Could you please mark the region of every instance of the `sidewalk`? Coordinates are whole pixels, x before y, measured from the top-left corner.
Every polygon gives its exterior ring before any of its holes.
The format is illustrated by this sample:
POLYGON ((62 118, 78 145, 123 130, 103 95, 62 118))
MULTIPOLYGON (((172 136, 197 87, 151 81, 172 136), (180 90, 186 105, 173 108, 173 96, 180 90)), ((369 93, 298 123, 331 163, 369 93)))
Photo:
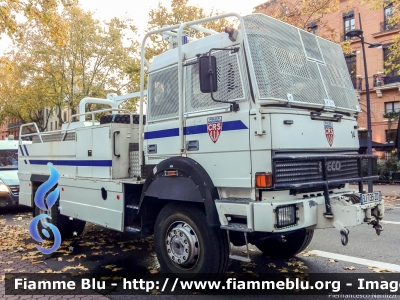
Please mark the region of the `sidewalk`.
POLYGON ((15 299, 41 299, 45 300, 60 299, 100 300, 106 300, 107 298, 101 295, 65 295, 67 294, 59 295, 6 295, 4 276, 5 273, 44 273, 50 269, 45 261, 37 260, 30 254, 34 251, 38 253, 37 257, 41 257, 33 244, 26 244, 25 242, 30 236, 26 227, 31 216, 31 212, 25 212, 13 216, 12 220, 7 221, 6 216, 0 214, 0 299, 14 300, 15 299), (19 251, 22 245, 25 251, 19 251))

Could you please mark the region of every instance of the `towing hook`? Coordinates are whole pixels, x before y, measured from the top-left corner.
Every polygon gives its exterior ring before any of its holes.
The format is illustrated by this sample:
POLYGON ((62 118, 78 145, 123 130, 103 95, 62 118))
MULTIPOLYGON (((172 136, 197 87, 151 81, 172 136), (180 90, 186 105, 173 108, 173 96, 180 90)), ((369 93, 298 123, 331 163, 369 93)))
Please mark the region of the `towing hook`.
POLYGON ((375 230, 377 235, 380 235, 381 231, 383 231, 383 227, 382 226, 379 222, 379 220, 373 220, 369 222, 368 225, 372 225, 375 230))
POLYGON ((348 244, 348 240, 349 230, 345 228, 340 230, 341 238, 341 242, 343 246, 346 246, 348 244))
POLYGON ((379 222, 380 220, 376 214, 372 213, 371 215, 376 218, 375 219, 375 220, 370 221, 368 224, 372 225, 375 230, 376 230, 376 234, 379 236, 381 232, 382 231, 383 231, 382 225, 379 222))

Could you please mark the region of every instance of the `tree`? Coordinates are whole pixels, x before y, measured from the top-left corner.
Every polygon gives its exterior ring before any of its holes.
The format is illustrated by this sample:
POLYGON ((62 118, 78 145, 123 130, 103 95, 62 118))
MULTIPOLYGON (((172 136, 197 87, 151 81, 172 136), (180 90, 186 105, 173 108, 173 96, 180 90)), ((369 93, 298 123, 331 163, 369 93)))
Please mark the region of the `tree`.
MULTIPOLYGON (((388 19, 389 25, 394 26, 396 25, 399 26, 400 20, 400 0, 364 0, 369 5, 371 9, 379 10, 383 7, 390 7, 390 15, 389 13, 390 18, 388 19)), ((384 72, 389 73, 393 71, 400 75, 400 33, 394 36, 392 43, 389 47, 390 52, 386 58, 385 65, 386 68, 384 72)))
MULTIPOLYGON (((2 98, 3 106, 13 108, 4 110, 13 116, 28 115, 23 120, 27 122, 33 121, 45 105, 55 109, 60 125, 64 122, 61 115, 63 107, 69 107, 74 115, 79 101, 86 96, 105 98, 107 93, 113 92, 120 93, 134 90, 138 88, 139 83, 128 77, 129 69, 139 64, 136 52, 138 43, 126 37, 127 33, 137 30, 129 20, 122 20, 115 18, 108 22, 101 22, 93 18, 92 13, 83 11, 77 3, 73 2, 69 6, 65 6, 61 14, 67 25, 68 31, 68 38, 64 44, 60 44, 49 36, 43 35, 41 29, 36 26, 26 26, 22 39, 16 43, 17 50, 9 54, 9 60, 20 69, 23 68, 24 72, 19 74, 16 79, 18 83, 13 94, 21 100, 28 95, 21 91, 29 87, 31 95, 43 96, 46 100, 38 101, 42 104, 29 111, 25 105, 17 105, 18 101, 11 103, 2 98)), ((33 96, 28 100, 33 102, 33 96)), ((43 129, 48 124, 42 124, 43 129)))
POLYGON ((334 28, 329 25, 329 21, 322 19, 325 15, 339 10, 340 0, 289 0, 285 1, 273 0, 265 3, 256 8, 256 12, 263 13, 307 31, 311 28, 316 25, 320 28, 324 29, 321 36, 330 40, 337 40, 337 36, 334 28))
MULTIPOLYGON (((187 5, 189 0, 171 0, 170 9, 160 3, 158 5, 156 9, 151 9, 149 13, 149 18, 147 31, 149 31, 160 28, 166 25, 168 26, 182 23, 194 20, 208 17, 219 14, 220 12, 212 10, 207 13, 201 7, 187 5)), ((150 37, 152 42, 151 47, 146 50, 146 58, 149 59, 167 50, 168 48, 168 42, 162 39, 161 35, 154 35, 150 37)), ((202 24, 203 27, 214 30, 218 32, 224 32, 225 27, 235 25, 225 19, 219 20, 202 24)), ((193 37, 199 38, 204 36, 204 33, 196 32, 193 37)))
MULTIPOLYGON (((0 3, 0 33, 5 33, 12 38, 19 38, 23 31, 23 27, 22 23, 17 21, 17 19, 24 19, 28 22, 42 26, 43 33, 48 35, 58 43, 64 43, 67 36, 67 29, 64 21, 59 14, 58 11, 60 5, 71 5, 69 0, 2 0, 0 3)), ((71 0, 73 2, 77 0, 71 0)))
POLYGON ((6 117, 16 118, 20 119, 23 123, 36 122, 38 125, 40 130, 42 130, 47 126, 48 116, 47 117, 43 115, 43 107, 50 105, 49 82, 44 78, 31 74, 30 67, 27 68, 27 62, 19 64, 19 57, 15 56, 12 61, 5 57, 0 58, 0 76, 2 79, 0 83, 0 96, 2 107, 0 114, 0 121, 3 122, 6 117))

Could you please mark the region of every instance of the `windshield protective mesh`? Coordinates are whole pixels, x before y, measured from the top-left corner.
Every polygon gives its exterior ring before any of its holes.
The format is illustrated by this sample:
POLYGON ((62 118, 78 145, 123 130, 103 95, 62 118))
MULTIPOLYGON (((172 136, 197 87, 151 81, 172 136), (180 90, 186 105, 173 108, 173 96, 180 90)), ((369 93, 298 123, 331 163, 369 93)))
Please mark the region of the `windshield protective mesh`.
POLYGON ((249 43, 252 62, 250 64, 254 67, 259 100, 295 101, 297 105, 302 103, 315 106, 327 106, 327 99, 330 106, 358 111, 358 99, 349 75, 348 71, 340 45, 333 43, 307 32, 265 15, 261 14, 255 14, 244 17, 245 29, 249 43))

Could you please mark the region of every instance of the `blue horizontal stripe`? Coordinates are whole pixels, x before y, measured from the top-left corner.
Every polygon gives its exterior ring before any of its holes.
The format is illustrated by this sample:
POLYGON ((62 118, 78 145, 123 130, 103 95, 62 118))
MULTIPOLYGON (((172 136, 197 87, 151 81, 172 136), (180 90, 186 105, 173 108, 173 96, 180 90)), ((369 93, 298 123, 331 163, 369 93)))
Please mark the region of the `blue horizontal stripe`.
POLYGON ((205 124, 201 124, 203 125, 189 126, 184 128, 184 135, 188 135, 197 134, 207 133, 207 125, 205 124))
POLYGON ((248 128, 242 121, 238 120, 237 120, 235 121, 231 121, 223 122, 222 131, 243 130, 248 128))
MULTIPOLYGON (((171 129, 163 130, 147 132, 143 135, 145 139, 154 139, 159 138, 174 137, 179 136, 179 128, 173 128, 171 129)), ((223 122, 222 127, 222 131, 243 130, 248 128, 243 122, 239 120, 234 120, 236 121, 231 121, 223 122)), ((203 125, 188 126, 184 128, 184 135, 190 135, 207 133, 207 124, 201 124, 203 125)))
POLYGON ((50 161, 53 165, 66 166, 80 166, 107 167, 111 167, 112 165, 112 160, 29 160, 30 164, 43 165, 47 165, 50 161))
POLYGON ((145 132, 144 137, 146 139, 154 139, 159 138, 170 137, 179 136, 179 128, 171 128, 173 129, 159 130, 160 131, 145 132))

